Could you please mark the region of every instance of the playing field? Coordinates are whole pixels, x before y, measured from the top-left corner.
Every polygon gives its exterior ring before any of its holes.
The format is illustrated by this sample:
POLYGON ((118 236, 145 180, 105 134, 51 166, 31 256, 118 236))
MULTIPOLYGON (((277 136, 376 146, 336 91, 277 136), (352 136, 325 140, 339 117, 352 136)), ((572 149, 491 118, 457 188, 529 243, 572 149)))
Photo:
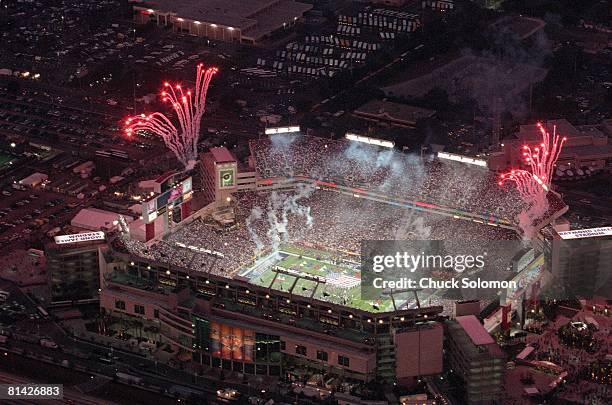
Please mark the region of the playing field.
POLYGON ((292 245, 281 247, 276 256, 266 264, 264 268, 249 275, 251 283, 298 295, 314 298, 373 312, 383 312, 392 310, 393 306, 390 300, 367 301, 361 300, 360 277, 359 266, 348 263, 332 262, 334 255, 330 252, 320 251, 313 249, 305 249, 292 245), (288 273, 277 271, 278 267, 288 273))

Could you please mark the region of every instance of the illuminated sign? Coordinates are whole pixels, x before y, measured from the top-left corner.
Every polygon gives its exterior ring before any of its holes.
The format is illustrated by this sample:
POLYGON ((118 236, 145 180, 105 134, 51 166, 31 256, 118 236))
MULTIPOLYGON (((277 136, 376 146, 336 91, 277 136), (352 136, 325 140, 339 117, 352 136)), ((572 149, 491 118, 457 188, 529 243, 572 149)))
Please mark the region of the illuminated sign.
POLYGON ((185 179, 182 184, 182 193, 185 194, 186 194, 192 191, 192 178, 190 177, 186 179, 185 179))
POLYGON ((168 204, 177 204, 183 201, 182 200, 183 191, 182 187, 177 187, 170 190, 168 198, 168 204))
POLYGON ((104 240, 105 236, 104 232, 98 231, 94 232, 88 232, 84 233, 56 236, 54 238, 56 244, 64 244, 84 242, 89 241, 104 240))
POLYGON ((157 214, 156 199, 154 199, 147 202, 142 203, 142 215, 145 220, 145 223, 149 223, 153 221, 157 218, 157 214))
POLYGON ((233 187, 235 183, 235 172, 234 168, 226 168, 224 169, 220 169, 219 172, 219 188, 233 187))
POLYGON ((392 148, 395 146, 394 142, 390 141, 381 140, 379 139, 362 136, 352 133, 346 133, 345 138, 349 140, 354 141, 370 144, 383 147, 392 148))
POLYGON ((465 156, 450 153, 442 152, 438 152, 437 157, 441 159, 451 160, 482 167, 487 167, 487 163, 485 160, 477 159, 465 156))
POLYGON ((605 236, 612 236, 612 227, 601 227, 599 228, 593 228, 577 230, 563 231, 558 232, 559 236, 564 240, 571 239, 576 239, 596 237, 605 236))
POLYGON ((300 132, 300 127, 298 126, 293 126, 289 127, 266 128, 265 133, 267 135, 281 134, 288 133, 293 133, 300 132))
POLYGON ((145 218, 145 216, 142 217, 147 219, 146 223, 149 223, 154 221, 157 217, 158 216, 157 211, 155 211, 148 213, 148 214, 145 218))
POLYGON ((254 362, 255 349, 255 332, 250 329, 245 329, 215 322, 210 322, 210 334, 211 352, 212 356, 229 360, 237 360, 247 362, 254 362))
MULTIPOLYGON (((142 203, 142 217, 145 223, 150 223, 165 212, 165 208, 170 205, 175 207, 192 198, 193 190, 192 178, 189 177, 169 188, 161 194, 154 197, 150 200, 142 203)), ((170 182, 164 182, 169 186, 170 182)))

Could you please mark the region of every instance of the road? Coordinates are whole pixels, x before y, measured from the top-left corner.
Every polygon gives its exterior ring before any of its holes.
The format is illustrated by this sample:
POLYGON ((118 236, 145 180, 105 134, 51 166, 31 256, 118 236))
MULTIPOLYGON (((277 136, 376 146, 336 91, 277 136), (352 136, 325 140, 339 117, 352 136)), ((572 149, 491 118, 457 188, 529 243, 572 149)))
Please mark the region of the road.
MULTIPOLYGON (((67 400, 80 405, 113 405, 117 403, 111 402, 107 400, 101 400, 78 392, 65 386, 63 389, 63 400, 45 400, 45 404, 65 404, 67 400)), ((24 384, 43 383, 45 382, 36 381, 12 374, 4 371, 0 371, 0 382, 3 384, 24 384)), ((20 400, 10 401, 3 400, 2 403, 7 404, 13 403, 18 404, 40 404, 41 399, 36 401, 32 400, 28 400, 18 399, 20 400)))
MULTIPOLYGON (((158 392, 166 392, 174 385, 180 385, 201 392, 203 396, 211 400, 216 397, 216 390, 230 386, 239 390, 244 393, 249 393, 250 386, 243 384, 237 384, 219 381, 208 376, 196 376, 186 371, 182 371, 140 355, 115 349, 110 349, 106 346, 76 339, 66 334, 53 323, 48 322, 35 328, 36 332, 32 332, 32 342, 28 342, 11 338, 5 350, 13 352, 17 355, 20 352, 32 359, 58 365, 68 360, 71 369, 86 375, 105 377, 109 379, 115 379, 116 372, 121 372, 142 377, 144 386, 158 392), (70 348, 70 352, 45 348, 35 343, 37 336, 49 336, 63 348, 70 348), (114 358, 113 363, 109 365, 100 361, 99 357, 114 358), (90 356, 87 358, 82 358, 72 354, 77 350, 90 356)), ((275 396, 275 392, 269 392, 270 396, 275 396)))

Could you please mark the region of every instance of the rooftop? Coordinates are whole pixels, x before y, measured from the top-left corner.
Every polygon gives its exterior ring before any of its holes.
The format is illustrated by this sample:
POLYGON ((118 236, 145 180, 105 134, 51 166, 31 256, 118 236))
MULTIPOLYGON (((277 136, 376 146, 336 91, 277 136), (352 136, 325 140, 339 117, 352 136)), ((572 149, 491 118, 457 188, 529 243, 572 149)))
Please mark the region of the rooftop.
MULTIPOLYGON (((71 225, 75 227, 91 230, 96 230, 109 229, 113 227, 113 222, 118 220, 120 214, 113 212, 95 208, 84 208, 79 211, 71 221, 71 225)), ((124 217, 128 223, 134 219, 124 215, 124 217)))
POLYGON ((247 1, 241 0, 152 0, 136 4, 142 7, 148 7, 163 12, 171 12, 182 18, 227 26, 244 30, 251 29, 255 32, 261 32, 261 36, 266 34, 282 25, 283 21, 288 23, 295 17, 299 17, 305 12, 312 8, 312 5, 288 0, 251 0, 247 1))
POLYGON ((494 340, 486 330, 477 318, 473 315, 469 315, 465 316, 461 316, 456 318, 457 321, 469 336, 474 345, 486 345, 494 343, 494 340))
POLYGON ((592 145, 574 146, 564 147, 560 155, 560 159, 562 160, 566 158, 573 158, 577 156, 581 157, 583 159, 590 157, 600 158, 612 155, 612 144, 607 144, 603 145, 592 145))
MULTIPOLYGON (((575 126, 566 119, 558 119, 554 120, 550 120, 542 123, 543 127, 552 135, 555 132, 561 136, 566 137, 570 140, 573 138, 585 137, 602 138, 606 137, 600 129, 593 125, 587 125, 575 126)), ((536 124, 529 124, 527 125, 521 125, 519 131, 516 136, 520 142, 540 141, 542 137, 539 129, 536 124)))
POLYGON ((19 181, 20 184, 29 185, 31 185, 36 184, 48 179, 48 175, 43 173, 36 172, 19 181))
POLYGON ((158 183, 162 183, 175 174, 176 174, 176 171, 172 170, 164 173, 157 177, 154 181, 158 183))
MULTIPOLYGON (((560 119, 556 120, 552 120, 542 123, 543 127, 551 134, 556 131, 560 135, 568 138, 581 136, 581 133, 570 122, 565 119, 560 119)), ((531 141, 541 141, 542 136, 540 131, 536 124, 530 124, 526 125, 521 125, 517 137, 519 140, 524 142, 531 141)))
POLYGON ((431 117, 435 114, 435 111, 423 108, 382 100, 371 100, 354 111, 355 114, 378 118, 379 119, 414 123, 419 120, 431 117))
MULTIPOLYGON (((531 84, 541 81, 546 77, 547 69, 520 63, 512 63, 491 58, 466 55, 452 61, 426 74, 416 78, 401 82, 382 88, 385 93, 398 96, 422 97, 435 87, 443 89, 447 92, 451 101, 459 100, 467 96, 480 100, 489 100, 493 97, 499 97, 501 102, 528 89, 531 84)), ((494 103, 490 103, 492 107, 494 103)))
POLYGON ((209 149, 215 163, 222 163, 235 162, 236 160, 229 150, 227 148, 223 147, 214 147, 209 149))

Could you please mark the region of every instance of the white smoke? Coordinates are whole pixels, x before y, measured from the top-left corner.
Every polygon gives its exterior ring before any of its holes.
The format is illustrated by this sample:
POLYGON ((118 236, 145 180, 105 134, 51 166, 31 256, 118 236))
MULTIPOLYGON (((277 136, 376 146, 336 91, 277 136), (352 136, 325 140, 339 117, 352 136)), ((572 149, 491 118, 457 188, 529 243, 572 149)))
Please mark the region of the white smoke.
POLYGON ((429 240, 431 235, 431 226, 426 226, 423 217, 417 215, 412 211, 406 211, 406 212, 400 221, 400 224, 395 231, 395 240, 429 240))
POLYGON ((261 207, 254 207, 247 219, 247 227, 251 237, 257 248, 258 254, 264 246, 260 237, 253 225, 258 221, 264 219, 264 213, 267 227, 266 235, 273 250, 277 249, 281 243, 289 241, 289 227, 290 215, 293 215, 304 218, 306 228, 310 229, 313 225, 313 219, 311 215, 311 208, 300 203, 301 200, 309 198, 315 190, 314 184, 303 184, 299 183, 293 193, 289 194, 274 191, 269 195, 267 208, 265 214, 261 207))
POLYGON ((254 223, 262 218, 263 212, 260 207, 255 206, 246 220, 246 226, 252 240, 256 246, 256 252, 259 253, 263 249, 264 245, 257 233, 256 229, 254 229, 254 223))
POLYGON ((546 198, 546 193, 542 192, 531 197, 526 206, 517 216, 519 226, 523 232, 525 239, 532 239, 538 231, 537 227, 537 223, 549 209, 549 204, 546 198))

